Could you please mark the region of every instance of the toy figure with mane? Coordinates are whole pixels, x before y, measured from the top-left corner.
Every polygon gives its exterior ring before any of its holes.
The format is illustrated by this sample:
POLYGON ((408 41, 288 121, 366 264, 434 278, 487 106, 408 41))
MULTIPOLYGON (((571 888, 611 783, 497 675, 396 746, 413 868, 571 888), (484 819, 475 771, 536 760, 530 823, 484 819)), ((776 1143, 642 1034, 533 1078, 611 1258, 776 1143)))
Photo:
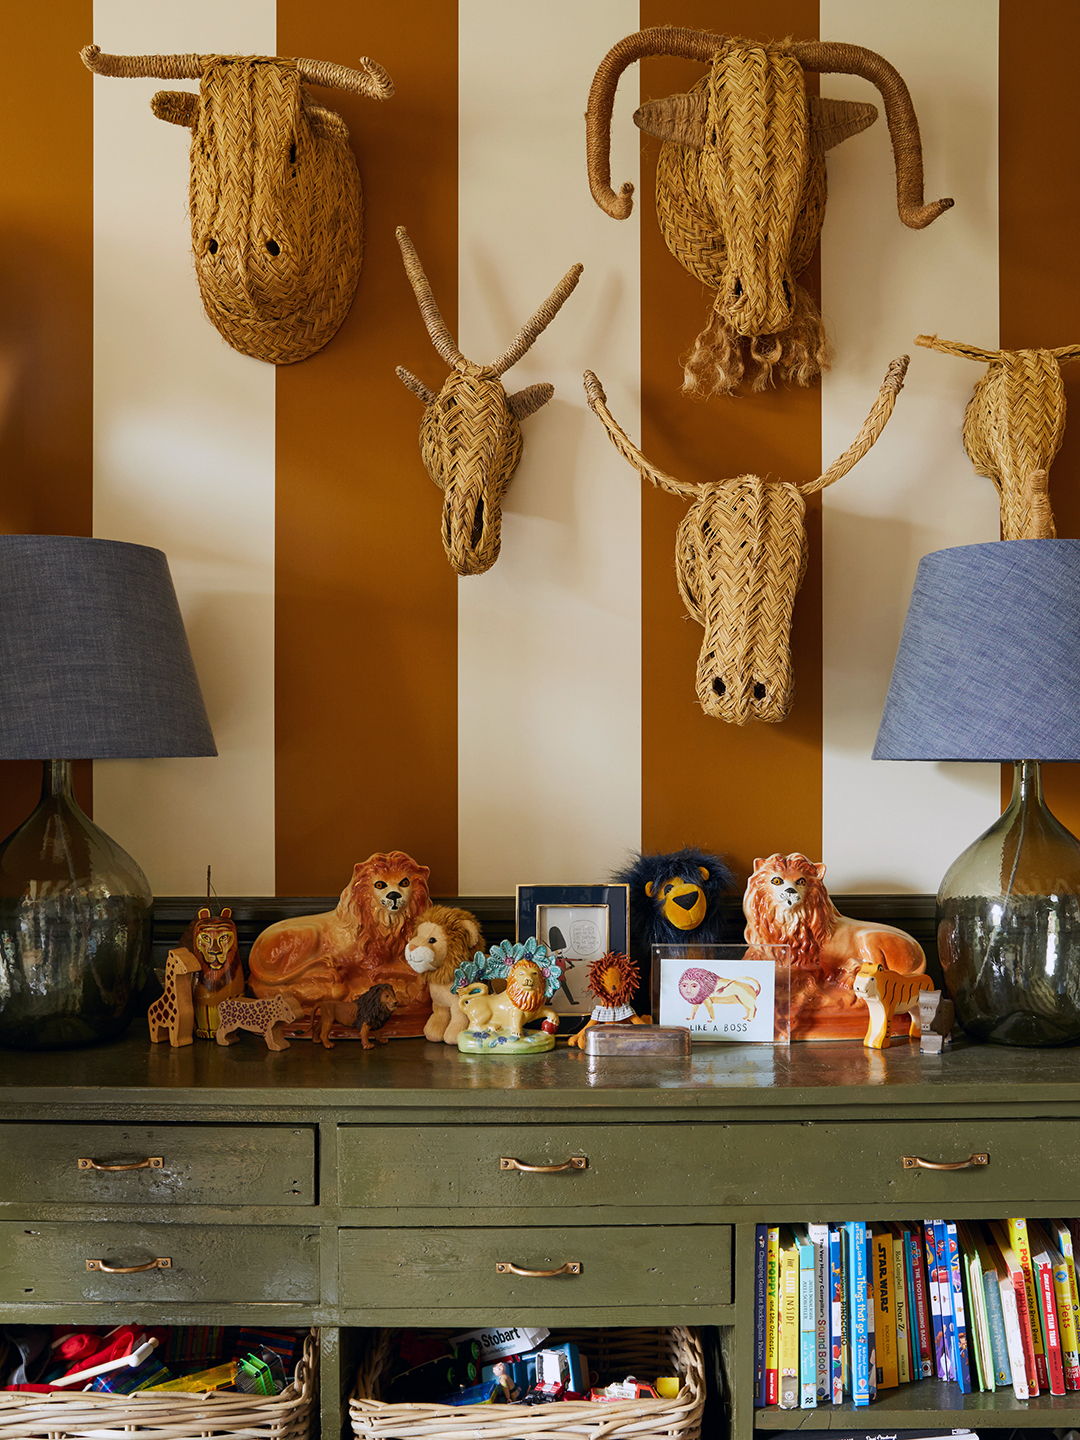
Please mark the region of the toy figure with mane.
POLYGON ((424 1038, 456 1046, 458 1036, 467 1026, 467 1019, 452 988, 457 967, 469 962, 474 954, 483 947, 483 936, 477 918, 470 911, 435 904, 426 910, 412 928, 405 947, 405 960, 415 972, 427 980, 433 1011, 424 1028, 424 1038))
POLYGON ((187 926, 180 945, 194 955, 199 963, 199 972, 193 981, 194 1035, 206 1039, 215 1039, 219 1022, 218 1007, 222 1001, 243 996, 245 987, 244 972, 239 953, 237 929, 230 907, 223 907, 219 916, 214 917, 209 906, 199 908, 197 917, 187 926))
POLYGON ((570 1046, 583 1047, 586 1030, 598 1025, 638 1025, 651 1023, 651 1016, 638 1016, 633 1009, 632 1001, 641 981, 638 968, 628 955, 612 951, 590 963, 588 970, 588 989, 597 1002, 584 1026, 568 1040, 570 1046))
POLYGON ((402 851, 374 854, 356 865, 334 911, 275 923, 258 935, 249 955, 250 985, 256 996, 271 996, 287 989, 298 997, 309 1020, 319 1004, 346 1002, 381 982, 392 984, 398 1003, 381 1033, 388 1037, 420 1036, 431 1013, 427 984, 405 961, 405 945, 415 921, 429 904, 428 870, 402 851))
MULTIPOLYGON (((629 885, 630 915, 630 955, 642 976, 651 975, 652 944, 713 945, 723 941, 723 918, 720 906, 721 896, 734 885, 734 877, 720 857, 692 846, 671 853, 640 853, 612 879, 629 885)), ((647 984, 637 1001, 638 1008, 649 1009, 647 984)))
POLYGON ((791 1039, 862 1039, 867 1029, 866 1011, 854 988, 855 977, 863 965, 874 964, 902 975, 921 975, 927 967, 923 948, 908 934, 892 926, 854 919, 838 913, 823 884, 826 867, 797 852, 756 859, 744 894, 745 938, 751 945, 788 944, 791 955, 791 1039))

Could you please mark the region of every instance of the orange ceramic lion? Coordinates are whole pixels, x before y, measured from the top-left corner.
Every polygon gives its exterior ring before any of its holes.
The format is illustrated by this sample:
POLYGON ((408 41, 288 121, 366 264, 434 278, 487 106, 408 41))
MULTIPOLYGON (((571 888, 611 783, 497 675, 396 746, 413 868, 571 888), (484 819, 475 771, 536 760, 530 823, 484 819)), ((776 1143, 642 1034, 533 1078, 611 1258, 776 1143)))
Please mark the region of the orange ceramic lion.
POLYGON ((405 943, 417 918, 429 904, 428 867, 420 866, 404 852, 376 853, 357 865, 334 911, 275 923, 258 935, 249 955, 250 985, 256 996, 272 995, 286 989, 299 997, 308 1017, 319 1003, 352 1000, 379 982, 391 983, 398 998, 398 1006, 381 1033, 386 1036, 420 1036, 431 1011, 426 982, 404 960, 405 943))
POLYGON ((822 882, 827 868, 796 852, 756 860, 744 894, 745 938, 752 945, 785 944, 791 947, 791 1039, 862 1039, 866 1029, 866 1008, 853 989, 853 979, 862 964, 871 962, 902 974, 922 974, 927 966, 923 950, 913 938, 895 927, 844 917, 835 908, 822 882))

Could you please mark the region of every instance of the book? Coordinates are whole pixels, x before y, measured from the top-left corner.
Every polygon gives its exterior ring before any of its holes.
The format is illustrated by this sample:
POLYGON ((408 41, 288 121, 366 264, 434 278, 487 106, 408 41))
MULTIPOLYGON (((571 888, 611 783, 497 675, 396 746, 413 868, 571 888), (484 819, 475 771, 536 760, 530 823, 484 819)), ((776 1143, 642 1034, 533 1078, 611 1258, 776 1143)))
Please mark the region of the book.
POLYGON ((933 1378, 934 1370, 934 1353, 925 1264, 925 1251, 921 1229, 917 1223, 903 1228, 910 1266, 910 1296, 915 1325, 912 1338, 918 1344, 918 1378, 933 1378))
POLYGON ((934 1362, 933 1373, 938 1379, 946 1380, 953 1378, 949 1373, 949 1345, 943 1310, 943 1302, 947 1279, 947 1273, 939 1247, 940 1238, 933 1220, 925 1220, 923 1225, 926 1265, 926 1274, 932 1332, 934 1362))
POLYGON ((895 1388, 899 1382, 898 1350, 892 1233, 883 1227, 876 1227, 872 1235, 874 1270, 872 1295, 874 1302, 875 1341, 877 1356, 877 1388, 895 1388))
POLYGON ((799 1327, 799 1252, 797 1244, 788 1227, 781 1227, 779 1248, 779 1333, 778 1338, 779 1408, 799 1408, 800 1401, 799 1386, 800 1336, 799 1327))
MULTIPOLYGON (((1010 1243, 1007 1227, 999 1221, 989 1221, 989 1230, 995 1246, 1006 1269, 1017 1312, 1017 1322, 1020 1329, 1024 1361, 1024 1372, 1027 1384, 1028 1398, 1036 1397, 1040 1392, 1027 1294, 1027 1282, 1018 1258, 1010 1243)), ((1014 1394, 1016 1390, 1017 1377, 1015 1363, 1013 1368, 1014 1394)))
POLYGON ((871 1226, 866 1226, 866 1287, 867 1321, 868 1383, 870 1401, 876 1400, 878 1385, 878 1372, 876 1350, 876 1295, 874 1237, 871 1226))
POLYGON ((843 1349, 845 1341, 843 1321, 843 1280, 841 1231, 839 1226, 830 1225, 828 1229, 830 1313, 829 1319, 830 1337, 830 1399, 833 1404, 841 1404, 843 1397, 843 1349))
POLYGON ((779 1226, 768 1226, 766 1234, 766 1290, 765 1355, 766 1406, 776 1406, 779 1401, 778 1337, 779 1315, 779 1226))
MULTIPOLYGON (((1032 1267, 1036 1285, 1048 1375, 1049 1390, 1052 1395, 1064 1395, 1066 1391, 1064 1376, 1064 1360, 1058 1318, 1055 1272, 1060 1267, 1061 1257, 1039 1222, 1032 1220, 1027 1222, 1032 1267)), ((1062 1281, 1066 1278, 1062 1269, 1062 1281)))
POLYGON ((1080 1313, 1072 1236, 1068 1223, 1061 1221, 1047 1221, 1045 1226, 1060 1256, 1060 1280, 1055 1270, 1055 1296, 1058 1302, 1058 1318, 1061 1337, 1065 1385, 1067 1390, 1080 1390, 1080 1313))
POLYGON ((767 1255, 767 1242, 768 1226, 759 1223, 755 1226, 754 1281, 754 1407, 766 1406, 765 1359, 767 1255))
POLYGON ((953 1316, 953 1348, 955 1378, 963 1393, 971 1393, 973 1387, 971 1365, 971 1334, 964 1302, 962 1268, 958 1234, 955 1222, 945 1221, 945 1250, 949 1274, 950 1300, 953 1316))
POLYGON ((831 1392, 831 1309, 829 1275, 829 1228, 827 1224, 811 1223, 806 1227, 810 1240, 814 1247, 815 1281, 816 1363, 816 1382, 818 1404, 828 1403, 831 1392))
POLYGON ((867 1250, 866 1227, 863 1221, 849 1221, 844 1224, 848 1290, 848 1318, 850 1353, 850 1391, 852 1403, 857 1407, 868 1406, 870 1401, 869 1356, 867 1250))
POLYGON ((1031 1258, 1026 1218, 1011 1218, 1006 1221, 1008 1240, 1023 1273, 1031 1337, 1034 1353, 1037 1384, 1040 1390, 1048 1390, 1049 1380, 1044 1340, 1039 1309, 1038 1294, 1031 1258))
POLYGON ((956 1226, 964 1293, 964 1304, 969 1336, 969 1361, 972 1367, 972 1387, 984 1391, 995 1390, 993 1361, 981 1262, 975 1242, 968 1226, 962 1221, 957 1221, 956 1226))
POLYGON ((1012 1385, 1010 1350, 1006 1334, 998 1266, 987 1240, 979 1224, 968 1225, 969 1234, 976 1250, 982 1280, 983 1298, 989 1335, 992 1388, 1012 1385))
POLYGON ((909 1327, 908 1291, 906 1276, 905 1246, 901 1228, 897 1225, 889 1225, 892 1248, 897 1367, 899 1384, 909 1383, 913 1377, 912 1366, 911 1339, 909 1327))
POLYGON ((799 1408, 817 1408, 817 1282, 815 1262, 815 1248, 805 1225, 792 1225, 792 1232, 799 1256, 798 1287, 799 1369, 799 1408))

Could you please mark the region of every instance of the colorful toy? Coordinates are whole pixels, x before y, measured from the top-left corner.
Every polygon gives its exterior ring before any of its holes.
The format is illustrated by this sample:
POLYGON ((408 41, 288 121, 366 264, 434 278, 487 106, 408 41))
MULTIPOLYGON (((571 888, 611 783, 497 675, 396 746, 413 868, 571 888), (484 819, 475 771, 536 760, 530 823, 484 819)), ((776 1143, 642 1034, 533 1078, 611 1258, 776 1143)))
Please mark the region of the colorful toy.
POLYGON ((227 342, 242 353, 279 365, 300 361, 326 345, 349 311, 362 264, 361 183, 342 116, 315 104, 303 86, 313 84, 381 100, 393 94, 393 83, 380 65, 362 57, 359 71, 320 61, 256 56, 184 55, 124 56, 104 54, 93 44, 82 51, 83 63, 96 74, 129 78, 194 79, 200 81, 199 93, 160 91, 150 103, 157 118, 191 129, 190 213, 194 262, 205 312, 227 342))
POLYGON ((586 1030, 598 1025, 651 1024, 651 1016, 637 1016, 631 1003, 640 983, 640 970, 628 955, 612 951, 589 964, 588 971, 588 990, 598 1001, 585 1024, 568 1042, 571 1046, 582 1047, 586 1030))
POLYGON ((860 966, 853 979, 853 991, 868 1005, 869 1019, 863 1043, 866 1048, 884 1049, 890 1047, 890 1031, 894 1015, 908 1014, 910 1018, 909 1037, 914 1038, 921 1034, 921 992, 933 990, 933 983, 926 974, 904 975, 888 970, 881 963, 867 962, 860 966))
POLYGON ((921 947, 911 936, 896 927, 845 917, 836 910, 823 883, 826 865, 812 863, 803 854, 795 852, 756 859, 744 894, 745 938, 750 945, 787 945, 791 956, 790 987, 790 1031, 792 1039, 861 1039, 867 1028, 853 983, 860 966, 869 963, 908 977, 924 973, 927 963, 921 947))
POLYGON ((486 957, 480 954, 455 971, 454 989, 468 1026, 458 1037, 458 1049, 470 1053, 498 1050, 504 1053, 532 1053, 553 1049, 559 1016, 549 1004, 561 981, 562 961, 547 946, 531 937, 522 944, 507 941, 493 947, 486 957), (552 1029, 525 1035, 524 1026, 537 1020, 550 1021, 552 1029), (506 992, 493 995, 488 982, 497 979, 506 980, 506 992))
POLYGON ((193 978, 200 970, 200 963, 197 957, 183 947, 168 952, 164 976, 164 988, 162 996, 152 1003, 147 1013, 151 1042, 160 1044, 167 1038, 173 1047, 180 1047, 193 1043, 194 1009, 191 995, 193 978))
POLYGON ((613 876, 614 881, 629 884, 630 908, 630 953, 641 974, 650 974, 652 944, 719 944, 723 934, 723 919, 720 908, 720 897, 735 884, 734 876, 719 856, 687 846, 682 850, 665 853, 639 853, 625 868, 613 876))
POLYGON ((245 988, 245 978, 239 952, 237 930, 230 907, 224 907, 216 918, 208 907, 203 907, 184 933, 180 944, 199 959, 200 970, 192 985, 192 999, 194 1007, 194 1033, 198 1038, 214 1039, 218 1023, 218 1006, 222 1000, 242 996, 245 988))
POLYGON ((466 910, 433 904, 417 921, 406 943, 405 960, 417 974, 426 976, 432 1005, 432 1014, 423 1028, 427 1040, 456 1044, 458 1036, 467 1026, 466 1017, 452 988, 453 977, 458 966, 468 962, 473 954, 484 945, 481 929, 476 917, 466 910))
POLYGON ((357 1035, 364 1049, 373 1048, 373 1040, 386 1044, 386 1038, 376 1033, 384 1028, 397 1007, 397 995, 392 984, 379 983, 348 1002, 323 1002, 317 1005, 312 1017, 312 1040, 317 1039, 326 1049, 333 1048, 333 1041, 329 1038, 332 1026, 336 1024, 357 1035))
POLYGON ((279 1051, 289 1047, 289 1043, 284 1037, 284 1026, 300 1019, 304 1009, 297 998, 288 992, 280 992, 271 997, 248 999, 234 997, 220 1002, 218 1009, 218 1022, 215 1039, 219 1045, 227 1046, 240 1038, 233 1033, 239 1028, 261 1035, 269 1050, 279 1051))
POLYGON ((657 214, 668 247, 685 269, 716 294, 711 315, 685 363, 684 391, 702 395, 732 392, 744 378, 758 391, 778 376, 806 386, 827 366, 828 348, 821 318, 810 296, 796 282, 815 252, 826 208, 826 150, 869 126, 878 117, 874 105, 807 95, 805 72, 855 74, 869 80, 882 94, 894 150, 899 218, 911 228, 924 228, 954 203, 950 198, 924 205, 922 157, 918 124, 905 82, 881 55, 848 43, 785 40, 762 45, 684 27, 660 26, 632 33, 613 47, 597 69, 588 102, 586 147, 593 200, 611 217, 623 220, 631 213, 633 186, 626 182, 615 195, 610 176, 610 131, 616 87, 623 71, 634 61, 660 54, 707 63, 711 68, 687 93, 645 103, 633 116, 639 128, 663 141, 657 167, 657 214))
POLYGON ((428 870, 402 851, 373 854, 357 865, 334 911, 276 922, 258 935, 249 955, 250 986, 258 997, 289 990, 299 998, 308 1017, 319 1004, 348 1001, 381 982, 392 984, 399 1002, 385 1029, 388 1036, 420 1036, 432 1011, 426 983, 405 961, 406 940, 429 903, 428 870))

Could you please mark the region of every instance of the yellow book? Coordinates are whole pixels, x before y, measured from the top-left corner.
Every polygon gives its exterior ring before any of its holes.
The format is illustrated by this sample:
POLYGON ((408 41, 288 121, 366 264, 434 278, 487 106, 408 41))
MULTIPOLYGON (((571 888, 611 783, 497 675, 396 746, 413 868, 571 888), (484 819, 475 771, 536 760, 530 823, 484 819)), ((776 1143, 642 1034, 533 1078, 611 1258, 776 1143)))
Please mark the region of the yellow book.
POLYGON ((1068 1310, 1068 1323, 1064 1314, 1059 1315, 1063 1350, 1067 1347, 1076 1354, 1077 1363, 1076 1384, 1071 1384, 1069 1370, 1066 1366, 1066 1385, 1068 1389, 1080 1389, 1080 1292, 1078 1288, 1073 1249, 1073 1240, 1069 1224, 1063 1221, 1049 1222, 1052 1235, 1063 1261, 1069 1294, 1069 1305, 1061 1307, 1068 1310))
POLYGON ((765 1337, 766 1400, 767 1406, 776 1406, 779 1402, 778 1334, 779 1310, 779 1226, 769 1226, 767 1230, 766 1251, 766 1304, 765 1337))
POLYGON ((779 1254, 779 1404, 781 1408, 799 1408, 800 1399, 799 1386, 800 1344, 799 1305, 799 1248, 786 1228, 781 1232, 779 1254))
POLYGON ((898 1383, 902 1384, 909 1383, 912 1378, 910 1364, 908 1303, 904 1256, 904 1242, 901 1234, 891 1233, 891 1239, 893 1260, 894 1294, 894 1312, 896 1327, 896 1351, 898 1383))
POLYGON ((1037 1380, 1040 1390, 1049 1390, 1049 1377, 1038 1300, 1038 1293, 1034 1274, 1026 1219, 1009 1218, 1006 1223, 1009 1242, 1016 1256, 1023 1275, 1034 1354, 1037 1380))

